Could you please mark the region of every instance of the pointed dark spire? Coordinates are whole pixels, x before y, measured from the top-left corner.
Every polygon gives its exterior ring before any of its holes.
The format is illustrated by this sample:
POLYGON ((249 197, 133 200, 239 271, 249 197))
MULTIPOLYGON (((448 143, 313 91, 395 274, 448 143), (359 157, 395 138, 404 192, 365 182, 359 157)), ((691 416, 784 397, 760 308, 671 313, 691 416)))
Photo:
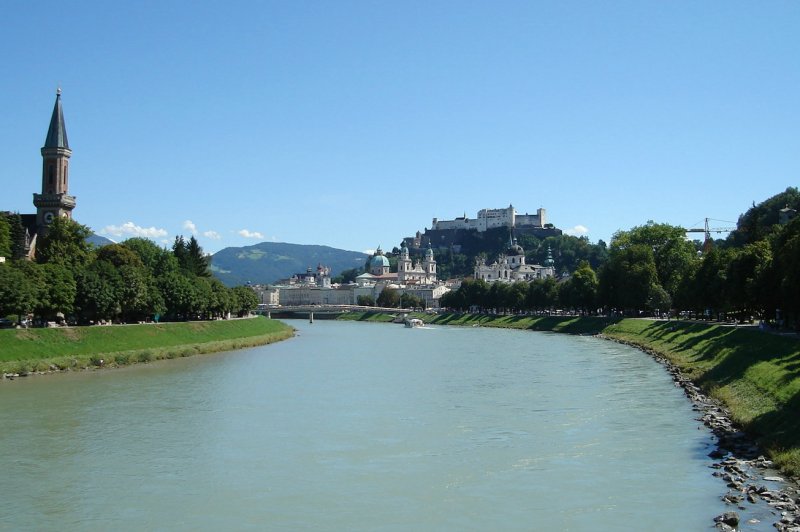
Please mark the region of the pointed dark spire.
POLYGON ((69 149, 68 141, 66 131, 61 102, 61 88, 57 89, 57 95, 45 143, 44 148, 62 148, 69 149))

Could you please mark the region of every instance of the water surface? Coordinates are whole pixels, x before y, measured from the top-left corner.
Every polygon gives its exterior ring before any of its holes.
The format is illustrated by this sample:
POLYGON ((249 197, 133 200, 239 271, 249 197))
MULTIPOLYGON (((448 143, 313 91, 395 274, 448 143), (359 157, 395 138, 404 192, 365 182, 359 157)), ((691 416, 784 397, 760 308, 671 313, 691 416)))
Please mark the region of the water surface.
POLYGON ((113 370, 33 378, 0 384, 0 530, 265 530, 711 530, 713 516, 728 510, 719 499, 726 486, 710 474, 709 435, 663 368, 635 349, 594 338, 517 331, 447 327, 407 329, 397 325, 317 321, 313 324, 297 321, 300 335, 292 340, 248 350, 113 370))

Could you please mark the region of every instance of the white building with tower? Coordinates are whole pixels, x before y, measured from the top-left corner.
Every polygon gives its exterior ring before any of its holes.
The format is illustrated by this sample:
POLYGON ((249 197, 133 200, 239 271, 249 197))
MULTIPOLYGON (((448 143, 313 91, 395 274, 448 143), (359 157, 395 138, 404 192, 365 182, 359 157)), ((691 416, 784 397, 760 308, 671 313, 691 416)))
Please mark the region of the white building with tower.
POLYGON ((500 255, 494 263, 488 265, 483 258, 477 258, 476 263, 474 277, 491 283, 497 281, 510 283, 518 281, 531 281, 555 276, 554 262, 551 250, 548 245, 548 255, 543 265, 532 265, 526 264, 524 249, 512 239, 506 252, 500 255))

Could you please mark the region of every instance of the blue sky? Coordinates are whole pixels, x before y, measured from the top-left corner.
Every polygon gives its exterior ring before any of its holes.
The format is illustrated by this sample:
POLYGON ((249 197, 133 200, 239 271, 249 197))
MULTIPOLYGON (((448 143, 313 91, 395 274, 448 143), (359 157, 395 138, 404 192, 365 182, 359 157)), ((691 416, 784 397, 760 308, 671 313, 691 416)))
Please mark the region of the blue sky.
POLYGON ((556 227, 608 241, 613 233, 651 220, 685 226, 710 218, 735 221, 749 206, 797 184, 800 173, 800 2, 677 1, 563 2, 346 2, 27 2, 11 0, 3 8, 0 152, 3 158, 0 209, 34 212, 31 195, 40 185, 41 155, 56 89, 60 84, 72 156, 70 192, 78 197, 75 219, 116 240, 142 234, 159 242, 194 233, 207 251, 269 240, 361 250, 391 247, 431 222, 512 204, 523 214, 544 206, 556 227))

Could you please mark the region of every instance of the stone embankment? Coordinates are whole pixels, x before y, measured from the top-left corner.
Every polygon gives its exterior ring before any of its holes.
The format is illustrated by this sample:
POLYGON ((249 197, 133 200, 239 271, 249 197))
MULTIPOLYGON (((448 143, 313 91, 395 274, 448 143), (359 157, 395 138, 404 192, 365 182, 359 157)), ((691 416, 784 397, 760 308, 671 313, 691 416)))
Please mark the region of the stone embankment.
POLYGON ((711 430, 717 446, 709 455, 715 461, 710 467, 715 470, 712 474, 726 482, 728 490, 721 499, 736 509, 713 518, 719 530, 735 530, 748 524, 755 524, 760 521, 757 516, 767 515, 774 520, 773 525, 779 532, 800 532, 800 485, 797 479, 785 479, 777 475, 770 460, 765 459, 759 446, 734 424, 728 411, 716 401, 708 396, 667 359, 655 352, 634 343, 624 342, 600 335, 607 339, 630 345, 646 352, 665 367, 676 385, 682 389, 699 415, 698 420, 711 430))

